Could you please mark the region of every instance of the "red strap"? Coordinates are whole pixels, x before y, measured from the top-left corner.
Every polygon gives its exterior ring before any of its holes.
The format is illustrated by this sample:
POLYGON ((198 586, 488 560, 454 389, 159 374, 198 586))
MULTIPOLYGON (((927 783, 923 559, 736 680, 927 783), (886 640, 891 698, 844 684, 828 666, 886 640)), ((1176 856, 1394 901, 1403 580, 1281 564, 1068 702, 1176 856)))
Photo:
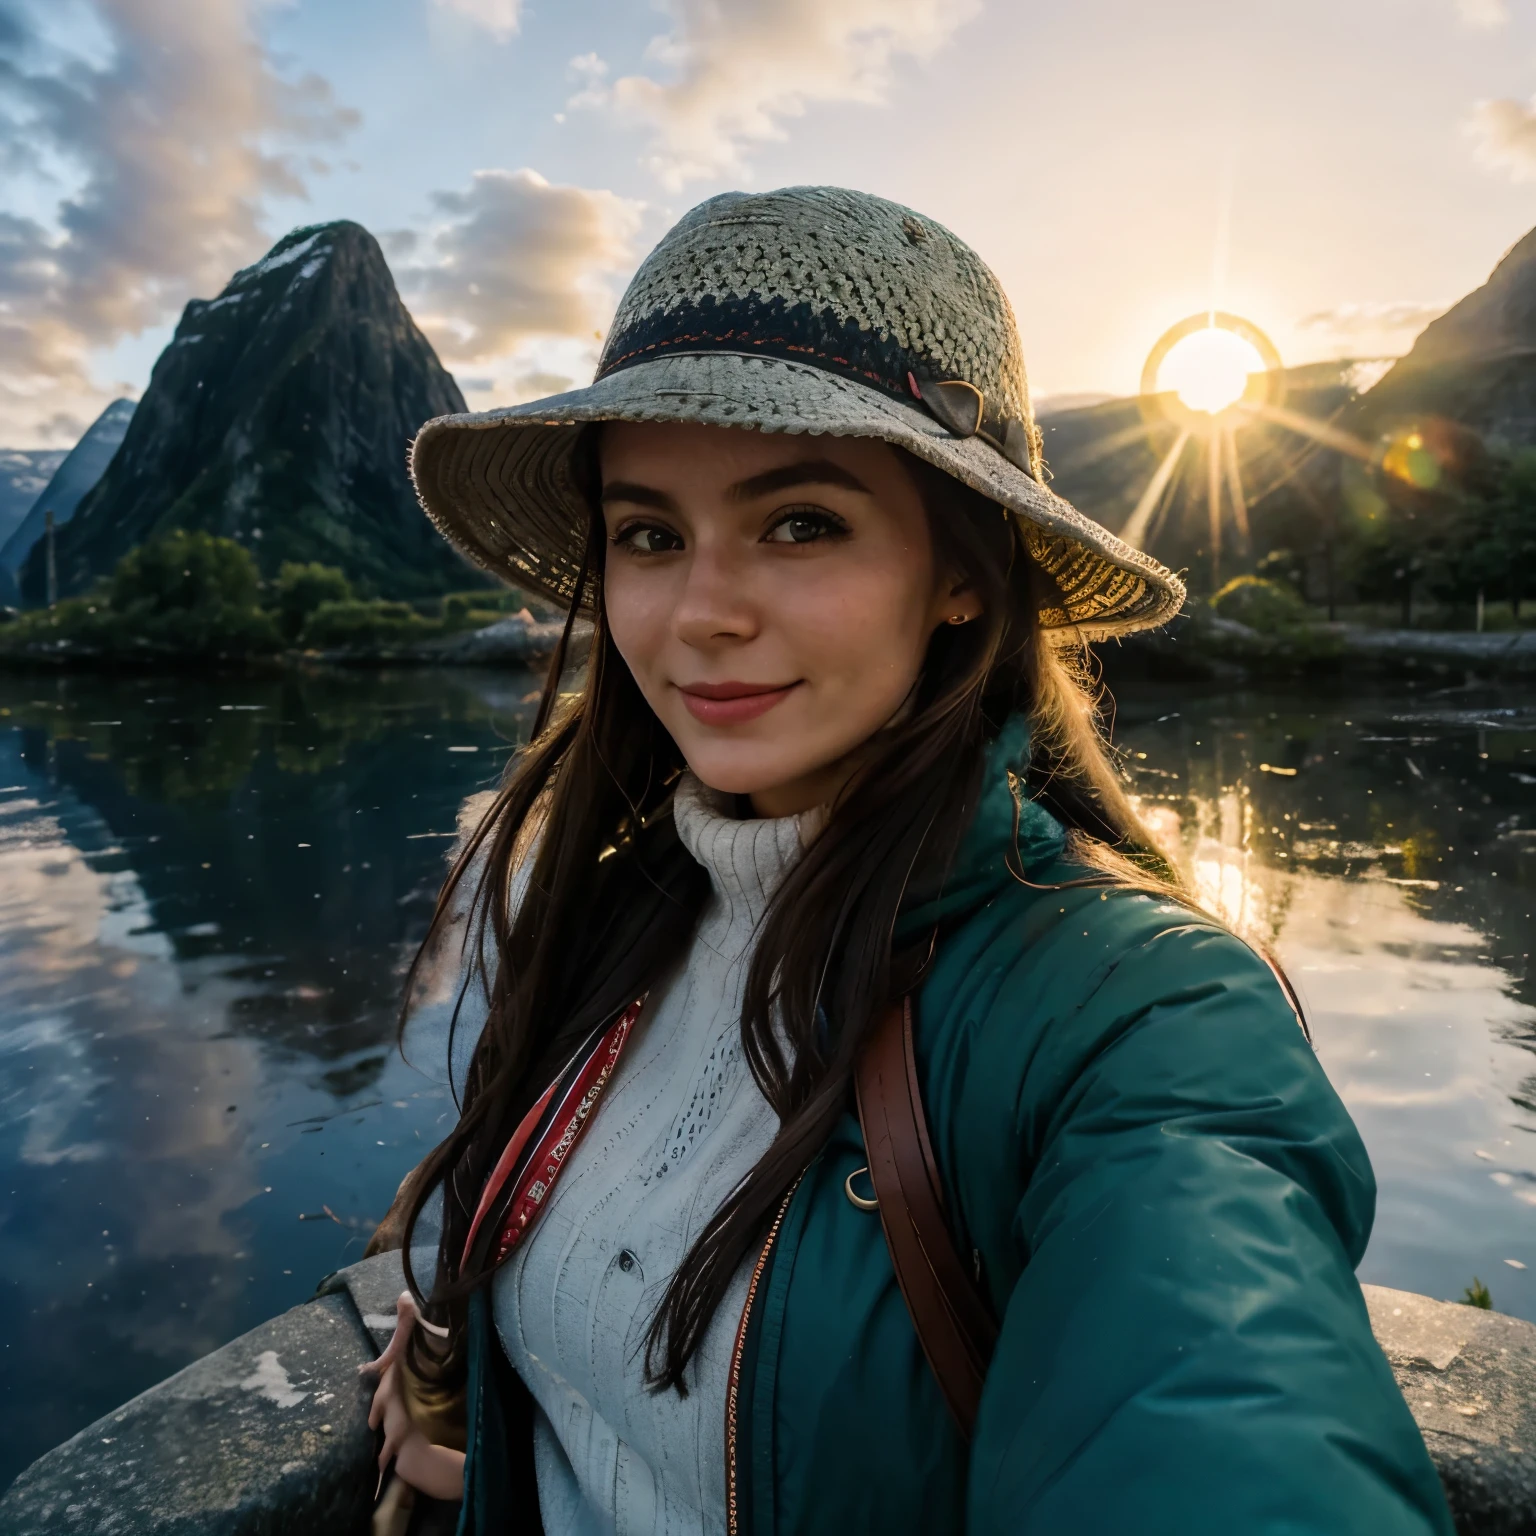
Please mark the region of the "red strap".
POLYGON ((465 1246, 461 1267, 466 1264, 483 1220, 501 1192, 518 1161, 528 1140, 537 1126, 558 1086, 558 1080, 551 1083, 540 1098, 527 1113, 510 1139, 487 1182, 473 1219, 465 1246))
MULTIPOLYGON (((607 1084, 643 1006, 643 998, 632 1003, 598 1041, 564 1093, 544 1135, 521 1167, 496 1246, 493 1263, 500 1265, 520 1240, 541 1208, 571 1150, 584 1131, 607 1084)), ((557 1078, 519 1124, 487 1182, 470 1229, 460 1266, 465 1265, 484 1219, 497 1202, 560 1084, 557 1078)))

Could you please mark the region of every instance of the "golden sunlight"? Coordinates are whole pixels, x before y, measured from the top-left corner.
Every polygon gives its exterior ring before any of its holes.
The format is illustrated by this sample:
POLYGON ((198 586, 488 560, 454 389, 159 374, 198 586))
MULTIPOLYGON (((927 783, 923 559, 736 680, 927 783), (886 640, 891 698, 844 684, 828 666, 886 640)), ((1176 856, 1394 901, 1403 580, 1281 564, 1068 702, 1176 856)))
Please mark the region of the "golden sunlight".
POLYGON ((1246 338, 1225 328, 1212 325, 1192 332, 1176 342, 1162 360, 1157 376, 1158 391, 1173 391, 1187 409, 1215 415, 1241 400, 1251 374, 1265 371, 1265 361, 1256 347, 1246 338))

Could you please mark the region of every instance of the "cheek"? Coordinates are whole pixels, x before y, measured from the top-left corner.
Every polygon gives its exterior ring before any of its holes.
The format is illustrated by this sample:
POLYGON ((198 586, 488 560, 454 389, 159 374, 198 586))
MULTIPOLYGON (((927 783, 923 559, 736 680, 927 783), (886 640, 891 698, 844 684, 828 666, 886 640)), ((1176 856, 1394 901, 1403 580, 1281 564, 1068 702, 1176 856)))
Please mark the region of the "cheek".
POLYGON ((604 578, 604 609, 608 628, 617 649, 644 690, 647 678, 660 665, 666 641, 672 600, 663 583, 655 579, 656 572, 638 573, 615 561, 604 578))
POLYGON ((807 676, 846 686, 886 678, 899 694, 914 680, 926 648, 927 591, 903 563, 861 561, 836 570, 830 561, 823 569, 807 571, 805 579, 785 584, 781 599, 782 629, 787 643, 795 649, 807 676))

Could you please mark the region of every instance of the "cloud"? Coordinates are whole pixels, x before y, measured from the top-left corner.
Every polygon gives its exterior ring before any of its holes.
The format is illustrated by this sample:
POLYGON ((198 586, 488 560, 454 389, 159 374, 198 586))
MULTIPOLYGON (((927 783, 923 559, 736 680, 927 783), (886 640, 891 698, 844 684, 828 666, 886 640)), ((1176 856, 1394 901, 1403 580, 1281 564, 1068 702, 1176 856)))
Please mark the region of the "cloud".
POLYGON ((41 433, 51 414, 90 418, 106 397, 89 375, 88 353, 169 318, 192 294, 214 291, 269 243, 260 220, 268 196, 305 196, 305 174, 325 169, 325 161, 298 151, 336 140, 356 122, 356 114, 338 106, 326 82, 311 73, 292 79, 277 72, 252 28, 254 0, 81 0, 72 17, 81 46, 71 53, 57 43, 57 13, 30 9, 20 0, 0 0, 0 163, 7 166, 12 211, 0 213, 0 404, 10 434, 41 433), (55 202, 50 216, 14 211, 21 198, 55 202))
POLYGON ((882 103, 890 91, 894 64, 899 57, 924 58, 936 51, 979 9, 979 0, 732 0, 662 0, 672 19, 671 30, 651 40, 646 55, 668 74, 664 81, 648 75, 627 75, 605 87, 601 68, 586 70, 586 83, 570 106, 608 105, 623 116, 650 127, 655 147, 645 162, 669 188, 677 189, 687 181, 743 171, 743 155, 753 145, 783 137, 782 119, 802 115, 812 104, 836 101, 882 103))
POLYGON ((1303 316, 1297 323, 1298 329, 1323 333, 1338 341, 1353 341, 1366 338, 1376 341, 1392 337, 1410 340, 1449 306, 1443 303, 1427 303, 1415 301, 1367 301, 1345 303, 1303 316))
POLYGON ((567 70, 569 78, 582 82, 582 88, 566 102, 568 108, 600 107, 607 104, 609 97, 609 89, 604 82, 609 71, 607 63, 594 51, 571 59, 567 70))
POLYGON ((1457 9, 1464 23, 1480 30, 1493 30, 1508 24, 1510 17, 1507 0, 1457 0, 1457 9))
POLYGON ((437 9, 447 10, 467 18, 485 29, 501 41, 519 32, 521 17, 521 0, 432 0, 437 9))
POLYGON ((436 227, 419 236, 411 250, 420 260, 396 266, 396 277, 418 321, 448 362, 476 362, 505 357, 539 338, 571 338, 595 345, 612 316, 617 278, 633 265, 641 205, 607 191, 554 185, 533 170, 476 172, 468 189, 435 193, 436 227))
POLYGON ((1467 131, 1474 144, 1477 158, 1488 167, 1504 171, 1517 181, 1531 179, 1536 173, 1536 98, 1526 105, 1508 98, 1479 101, 1475 106, 1467 125, 1467 131))

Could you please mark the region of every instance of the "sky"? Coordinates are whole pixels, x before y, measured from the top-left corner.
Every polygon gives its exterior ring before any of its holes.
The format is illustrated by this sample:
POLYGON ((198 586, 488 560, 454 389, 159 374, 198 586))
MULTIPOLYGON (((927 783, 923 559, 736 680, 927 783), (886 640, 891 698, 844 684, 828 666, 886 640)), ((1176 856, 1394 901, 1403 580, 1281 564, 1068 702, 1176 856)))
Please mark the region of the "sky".
POLYGON ((1400 354, 1427 320, 1483 281, 1503 252, 1536 222, 1536 4, 1531 0, 1288 0, 1284 6, 1184 0, 525 0, 0 0, 0 445, 67 446, 115 394, 139 394, 187 299, 208 296, 293 226, 355 218, 380 237, 404 298, 476 409, 536 397, 588 379, 617 297, 641 257, 690 205, 721 190, 819 182, 861 187, 921 210, 969 241, 998 274, 1015 305, 1036 399, 1135 391, 1145 353, 1169 324, 1211 306, 1237 311, 1269 333, 1287 363, 1400 354))

